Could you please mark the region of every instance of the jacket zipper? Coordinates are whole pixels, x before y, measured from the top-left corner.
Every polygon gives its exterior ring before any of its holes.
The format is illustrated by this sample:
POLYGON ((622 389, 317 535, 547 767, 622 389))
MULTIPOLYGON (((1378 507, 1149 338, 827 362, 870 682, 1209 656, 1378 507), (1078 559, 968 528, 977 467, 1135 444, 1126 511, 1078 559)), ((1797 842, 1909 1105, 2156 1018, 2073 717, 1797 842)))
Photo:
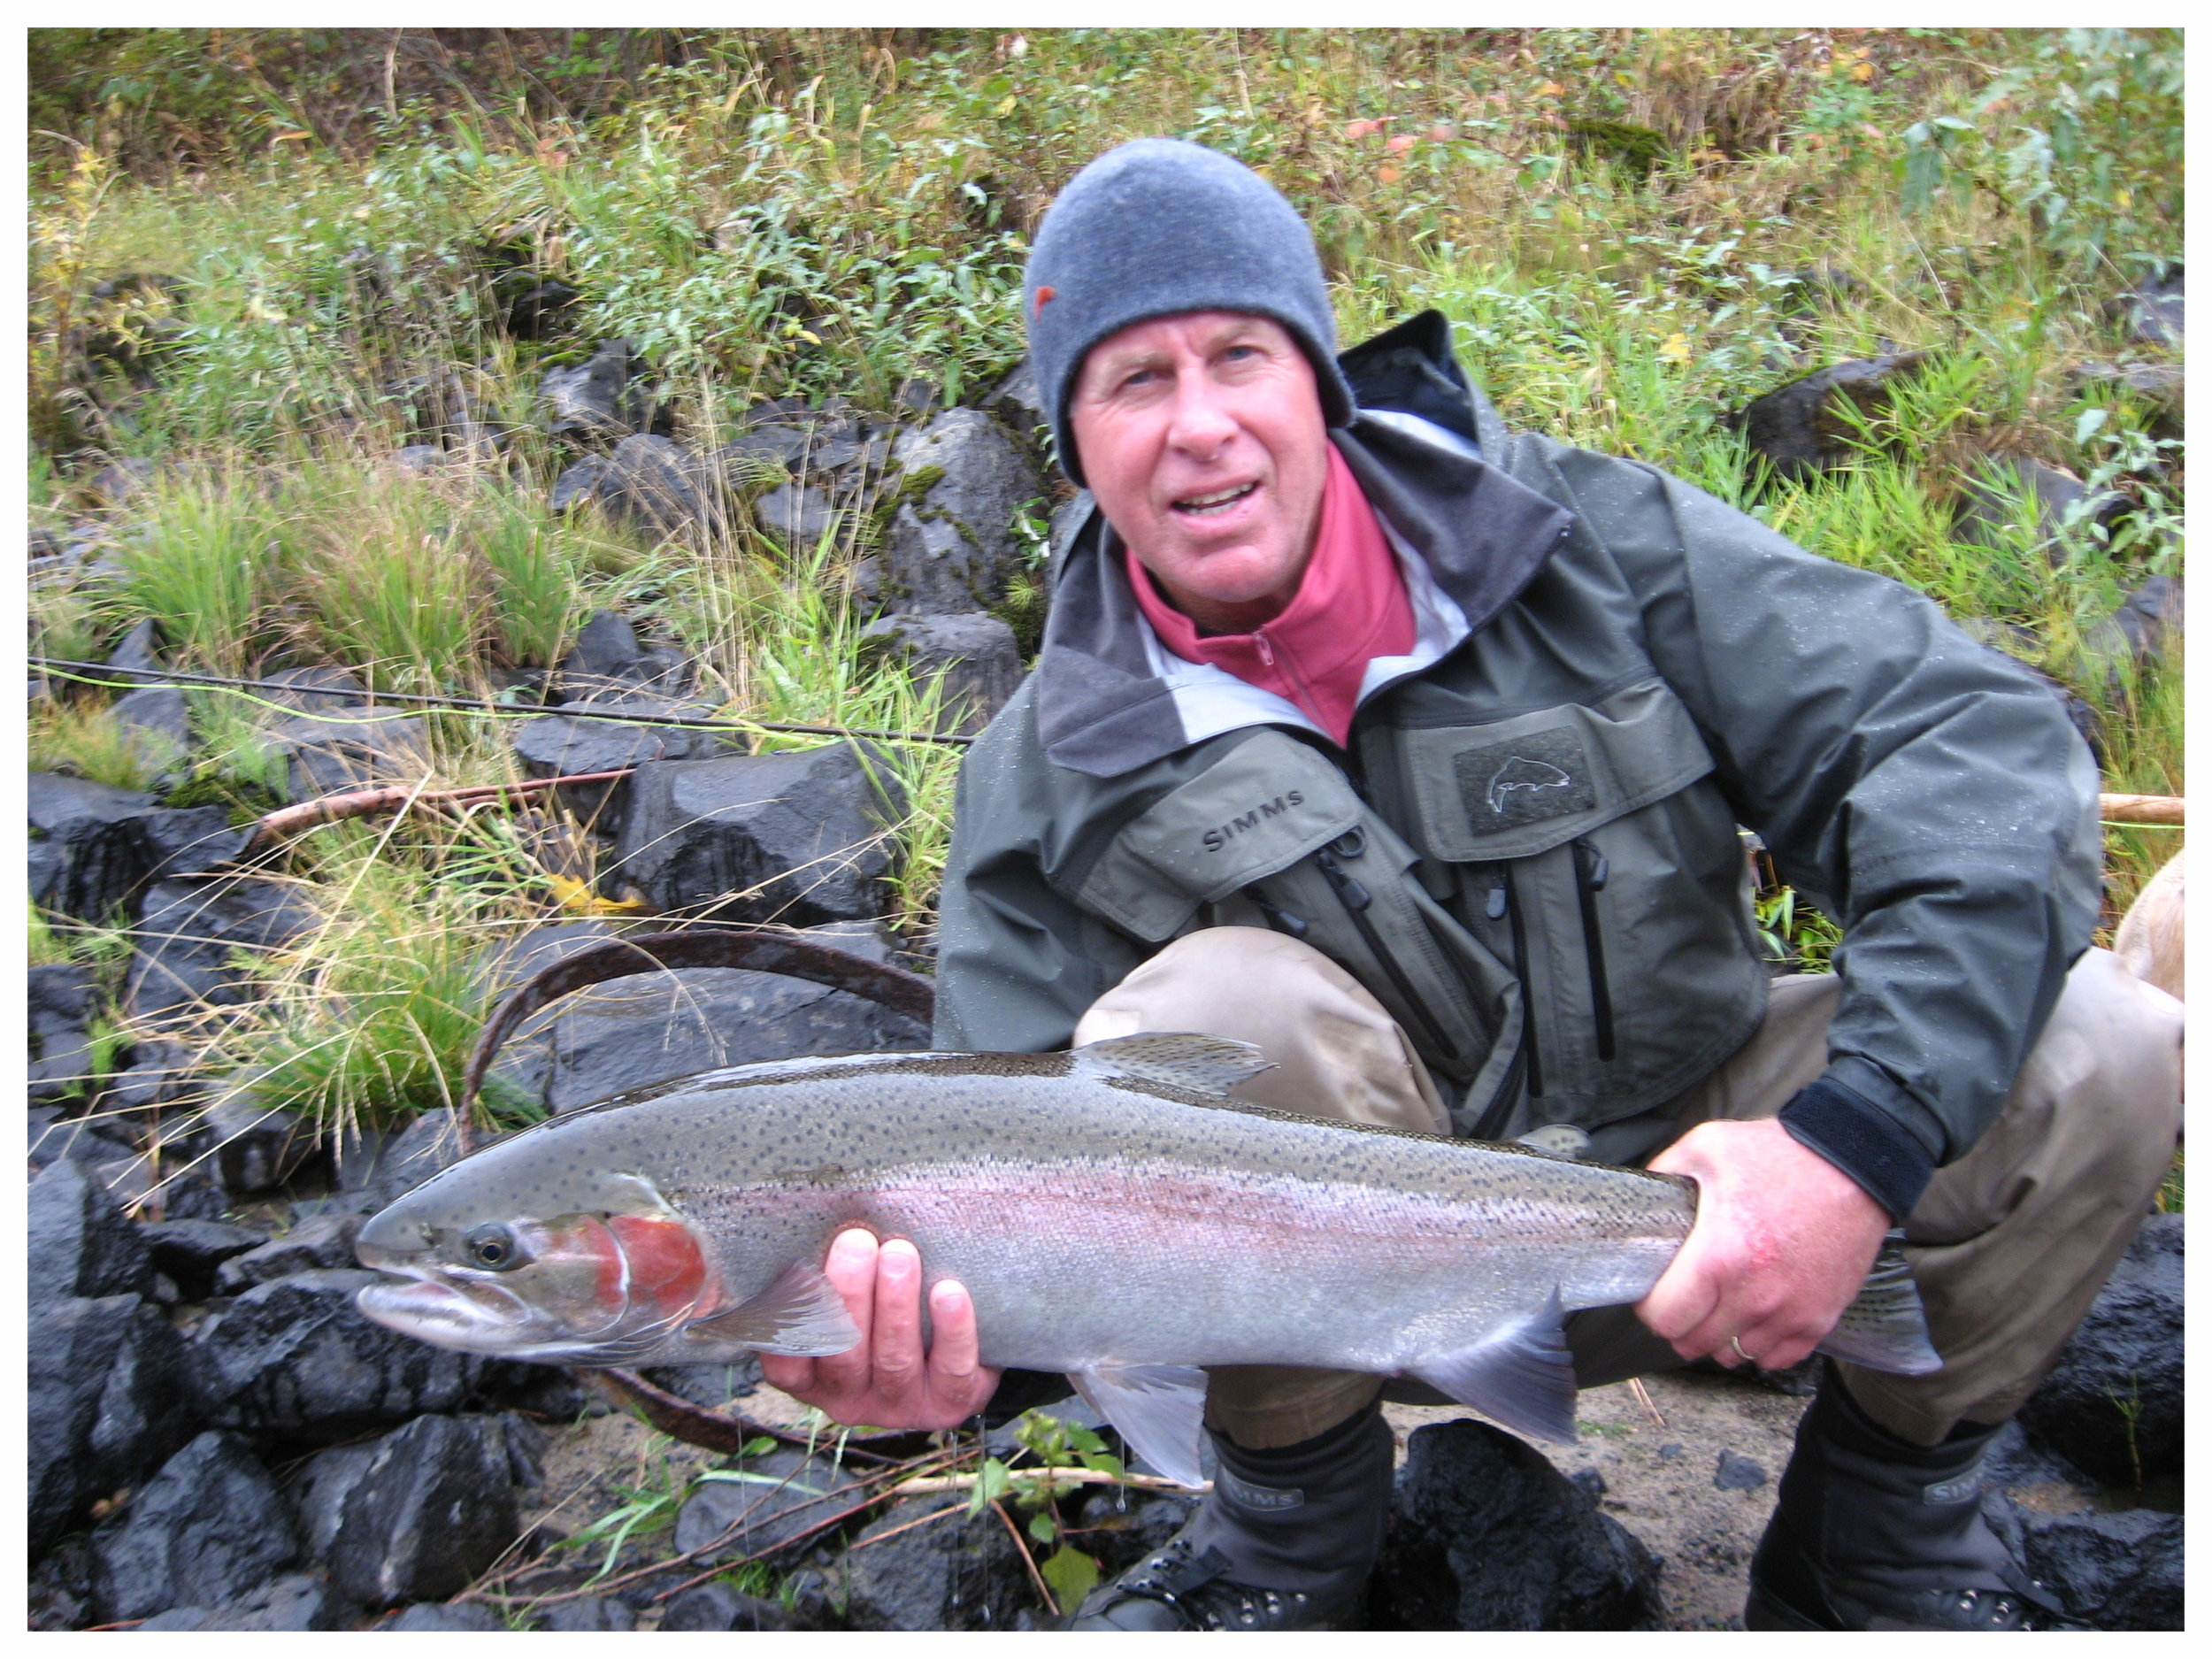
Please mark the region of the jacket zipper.
POLYGON ((1599 1059, 1609 1062, 1615 1058, 1616 1046, 1613 1012, 1605 966, 1601 927, 1595 897, 1605 887, 1609 877, 1609 860, 1586 841, 1578 840, 1573 844, 1578 879, 1577 887, 1586 948, 1586 957, 1596 1034, 1596 1049, 1599 1059))
POLYGON ((1366 850, 1364 833, 1356 827, 1315 854, 1316 861, 1371 952, 1383 968, 1432 1053, 1448 1057, 1454 1050, 1439 1033, 1397 961, 1385 947, 1366 914, 1373 900, 1365 887, 1344 870, 1339 857, 1357 857, 1366 850))
POLYGON ((1521 982, 1524 1031, 1522 1050, 1526 1061, 1527 1094, 1532 1099, 1543 1096, 1542 1079, 1534 1019, 1532 987, 1528 972, 1528 949, 1516 882, 1509 865, 1504 872, 1505 902, 1514 948, 1516 971, 1521 982))

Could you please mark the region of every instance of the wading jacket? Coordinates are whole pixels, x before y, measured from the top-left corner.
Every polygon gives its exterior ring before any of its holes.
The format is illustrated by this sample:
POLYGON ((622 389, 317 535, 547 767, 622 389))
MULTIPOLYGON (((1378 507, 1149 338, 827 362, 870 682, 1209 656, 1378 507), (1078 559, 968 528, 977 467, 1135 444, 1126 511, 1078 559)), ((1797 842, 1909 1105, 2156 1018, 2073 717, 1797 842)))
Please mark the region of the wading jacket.
POLYGON ((1673 1136, 1670 1100, 1717 1069, 1759 1024, 1770 979, 1755 932, 1742 826, 1759 833, 1782 876, 1843 927, 1828 1073, 1790 1106, 1784 1121, 1902 1217, 1935 1167, 1962 1156, 1996 1114, 2095 923, 2101 877, 2094 764, 2058 702, 2022 667, 1964 637, 1932 603, 1895 581, 1809 554, 1748 517, 1647 465, 1508 431, 1443 350, 1464 419, 1425 420, 1372 405, 1332 437, 1382 519, 1405 575, 1419 631, 1413 652, 1371 666, 1347 749, 1340 749, 1290 702, 1161 648, 1129 592, 1117 536, 1094 511, 1064 543, 1039 666, 964 762, 941 903, 936 1042, 946 1049, 1040 1051, 1064 1047, 1087 1006, 1173 937, 1212 925, 1274 926, 1342 964, 1407 1030, 1465 1134, 1507 1139, 1553 1123, 1580 1126, 1606 1161, 1640 1159, 1673 1136))

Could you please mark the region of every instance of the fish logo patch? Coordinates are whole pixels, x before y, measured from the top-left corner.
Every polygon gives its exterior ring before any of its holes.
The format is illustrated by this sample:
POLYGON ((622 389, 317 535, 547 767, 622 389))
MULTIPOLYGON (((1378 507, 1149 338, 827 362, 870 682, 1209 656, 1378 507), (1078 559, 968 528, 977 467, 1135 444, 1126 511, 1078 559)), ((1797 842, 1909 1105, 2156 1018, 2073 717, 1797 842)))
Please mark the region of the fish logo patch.
POLYGON ((1594 809, 1597 803, 1587 758, 1578 734, 1567 727, 1532 733, 1512 741, 1462 752, 1454 757, 1455 773, 1471 829, 1479 835, 1594 809))

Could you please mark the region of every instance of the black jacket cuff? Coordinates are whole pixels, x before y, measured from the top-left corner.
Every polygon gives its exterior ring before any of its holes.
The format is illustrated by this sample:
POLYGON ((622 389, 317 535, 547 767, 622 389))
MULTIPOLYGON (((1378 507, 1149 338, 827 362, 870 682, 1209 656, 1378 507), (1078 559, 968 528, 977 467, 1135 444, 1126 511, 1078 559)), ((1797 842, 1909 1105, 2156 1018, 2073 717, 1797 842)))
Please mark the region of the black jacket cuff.
POLYGON ((1823 1156, 1865 1189, 1900 1224, 1918 1201, 1933 1174, 1933 1161, 1918 1140, 1892 1117, 1860 1093, 1825 1076, 1802 1089, 1779 1113, 1779 1123, 1794 1139, 1823 1156))

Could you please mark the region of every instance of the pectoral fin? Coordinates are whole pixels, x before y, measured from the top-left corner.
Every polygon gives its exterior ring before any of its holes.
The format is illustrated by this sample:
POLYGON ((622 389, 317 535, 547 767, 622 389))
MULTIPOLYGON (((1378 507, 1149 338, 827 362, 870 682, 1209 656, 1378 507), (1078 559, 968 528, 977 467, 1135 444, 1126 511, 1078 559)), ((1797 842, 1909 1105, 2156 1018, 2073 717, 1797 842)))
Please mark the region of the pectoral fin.
POLYGON ((1198 1458, 1207 1383, 1206 1374, 1197 1368, 1164 1364, 1102 1364, 1070 1373, 1071 1379, 1090 1407, 1110 1420, 1134 1453, 1164 1477, 1184 1486, 1197 1487, 1204 1483, 1198 1458))
POLYGON ((1874 1370, 1906 1375, 1924 1375, 1941 1370, 1943 1362, 1932 1345, 1921 1299, 1901 1247, 1901 1233, 1893 1232, 1886 1238, 1864 1286, 1816 1351, 1874 1370))
POLYGON ((1563 1340, 1563 1310, 1555 1287, 1545 1305, 1526 1319, 1491 1335, 1479 1343, 1410 1367, 1411 1375, 1517 1432, 1563 1443, 1575 1443, 1574 1409, 1576 1389, 1572 1359, 1563 1340))
POLYGON ((800 1260, 786 1270, 765 1291, 740 1305, 690 1325, 687 1329, 757 1349, 794 1356, 816 1356, 842 1353, 858 1342, 861 1336, 842 1300, 817 1264, 800 1260))

